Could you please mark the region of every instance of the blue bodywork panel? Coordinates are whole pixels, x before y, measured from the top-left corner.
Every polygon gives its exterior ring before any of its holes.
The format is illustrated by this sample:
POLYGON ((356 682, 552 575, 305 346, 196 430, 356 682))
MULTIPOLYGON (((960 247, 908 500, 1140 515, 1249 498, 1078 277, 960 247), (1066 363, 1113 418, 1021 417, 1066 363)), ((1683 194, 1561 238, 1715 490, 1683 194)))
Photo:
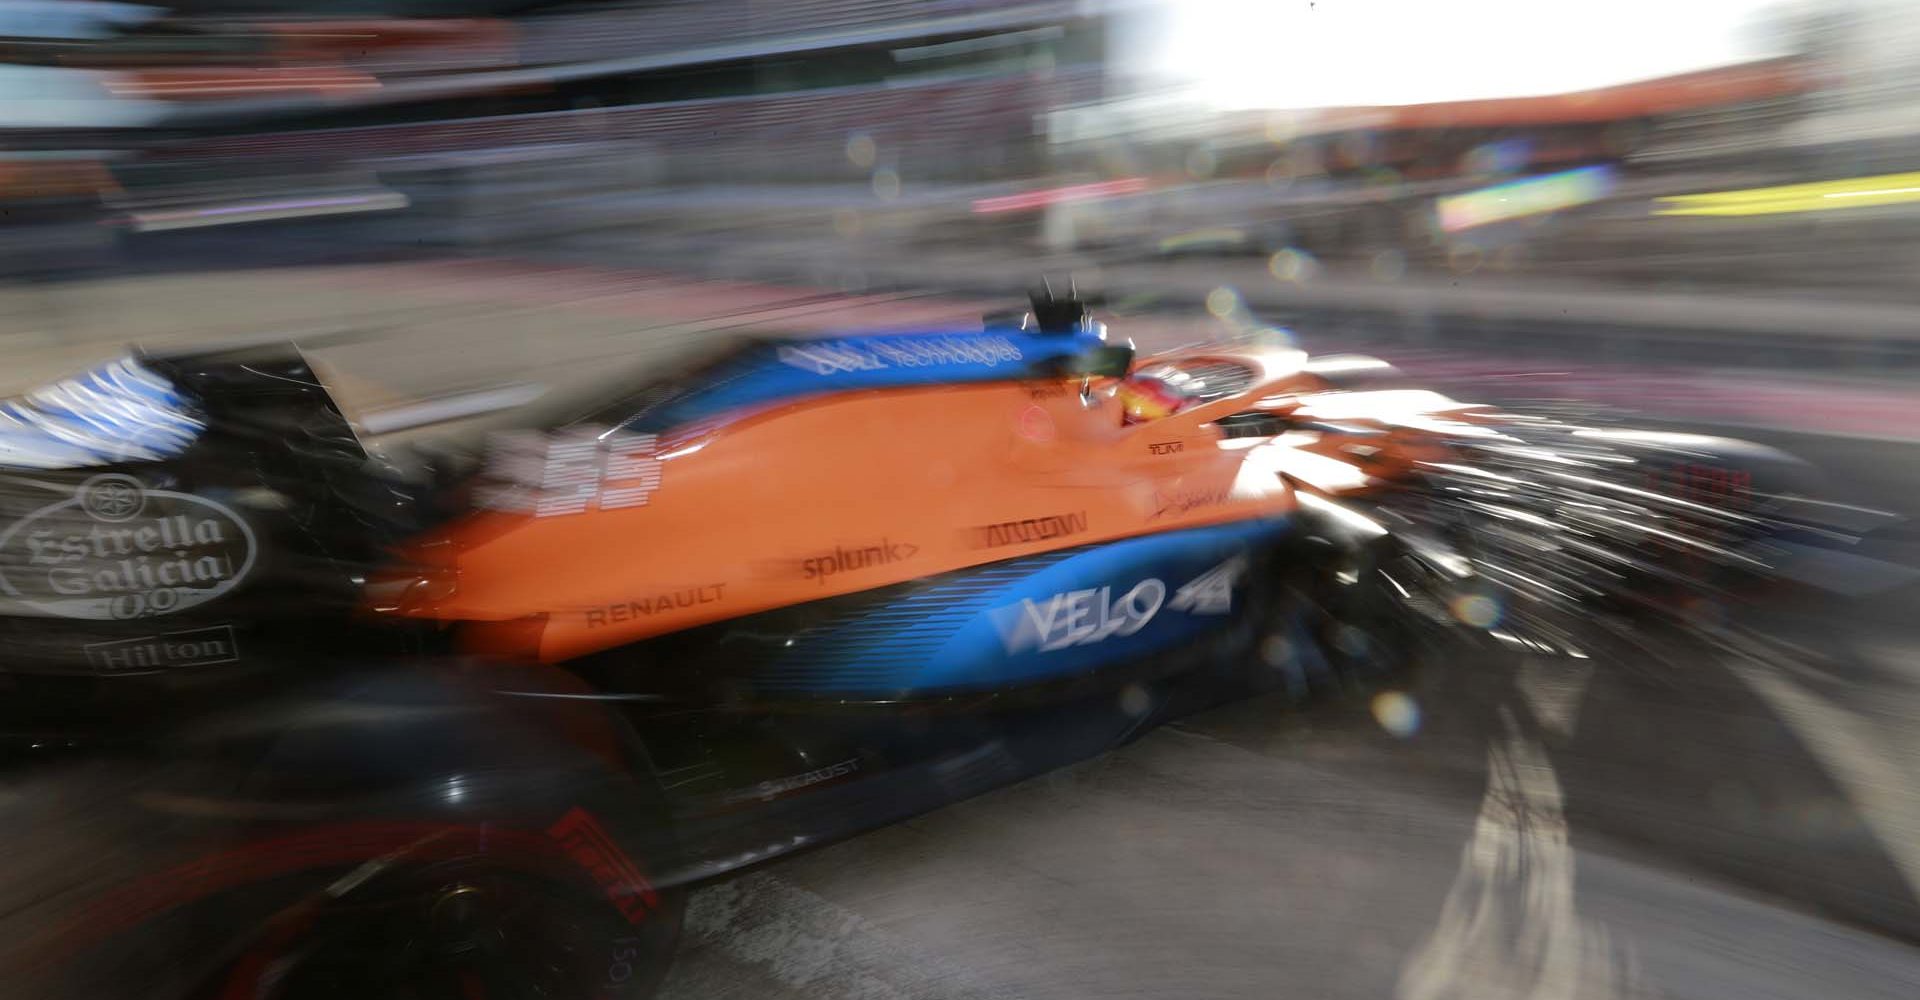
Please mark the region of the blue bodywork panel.
POLYGON ((1238 609, 1250 555, 1288 534, 1290 521, 1272 518, 1180 530, 1024 557, 943 576, 877 603, 864 605, 800 633, 754 680, 762 690, 855 697, 897 698, 1001 689, 1080 675, 1172 646, 1229 623, 1238 609))
POLYGON ((814 395, 858 390, 1000 381, 1031 377, 1048 365, 1104 345, 1099 333, 1039 334, 1010 328, 1001 330, 838 336, 758 343, 700 373, 699 380, 640 413, 624 424, 630 430, 649 433, 716 416, 726 411, 814 395))

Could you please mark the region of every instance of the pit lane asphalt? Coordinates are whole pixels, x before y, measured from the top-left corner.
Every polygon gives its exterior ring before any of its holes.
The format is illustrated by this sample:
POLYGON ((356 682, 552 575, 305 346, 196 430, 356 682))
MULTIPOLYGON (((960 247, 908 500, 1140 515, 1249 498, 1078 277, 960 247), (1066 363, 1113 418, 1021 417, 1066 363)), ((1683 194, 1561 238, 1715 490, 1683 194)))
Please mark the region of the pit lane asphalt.
MULTIPOLYGON (((1856 606, 1814 600, 1765 616, 1737 617, 1704 637, 1646 636, 1632 652, 1590 660, 1491 656, 1432 663, 1401 682, 1422 723, 1405 739, 1385 732, 1366 698, 1247 702, 1188 719, 1095 760, 709 886, 694 897, 686 946, 665 987, 666 997, 1384 997, 1425 1000, 1514 997, 1910 997, 1920 993, 1920 923, 1914 886, 1920 878, 1920 608, 1911 589, 1856 606)), ((744 305, 737 290, 713 290, 735 315, 716 324, 675 312, 637 334, 633 317, 666 308, 653 291, 564 289, 565 310, 502 302, 559 277, 431 284, 416 273, 389 285, 341 271, 328 283, 265 272, 233 280, 220 310, 202 290, 150 281, 59 300, 62 310, 35 314, 63 329, 39 340, 49 369, 110 350, 122 328, 77 330, 69 322, 139 324, 166 342, 252 328, 275 314, 304 334, 321 318, 349 332, 319 352, 349 374, 377 374, 362 402, 482 379, 585 366, 717 326, 781 322, 822 305, 791 297, 744 305)), ((1909 445, 1805 436, 1778 443, 1821 460, 1842 498, 1914 512, 1920 469, 1909 445)), ((1912 533, 1878 542, 1889 558, 1920 563, 1912 533)), ((29 351, 13 350, 14 374, 31 381, 29 351)))

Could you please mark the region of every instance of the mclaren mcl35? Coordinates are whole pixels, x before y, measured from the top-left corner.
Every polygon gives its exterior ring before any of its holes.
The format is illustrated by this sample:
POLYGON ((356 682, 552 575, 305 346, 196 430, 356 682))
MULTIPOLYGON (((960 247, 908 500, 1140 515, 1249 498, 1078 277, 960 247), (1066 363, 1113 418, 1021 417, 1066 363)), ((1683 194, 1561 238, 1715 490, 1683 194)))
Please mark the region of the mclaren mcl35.
POLYGON ((641 996, 656 984, 674 947, 685 889, 704 879, 918 813, 1111 748, 1165 720, 1233 697, 1370 683, 1437 647, 1498 636, 1543 653, 1577 653, 1593 616, 1668 616, 1691 600, 1790 586, 1833 559, 1867 515, 1813 498, 1804 464, 1758 445, 1505 412, 1408 386, 1373 358, 1316 357, 1259 336, 1139 358, 1076 302, 1046 299, 982 329, 736 341, 678 369, 515 409, 405 449, 362 436, 291 346, 135 356, 0 405, 0 728, 26 796, 7 800, 16 861, 0 879, 12 921, 0 973, 21 996, 641 996))

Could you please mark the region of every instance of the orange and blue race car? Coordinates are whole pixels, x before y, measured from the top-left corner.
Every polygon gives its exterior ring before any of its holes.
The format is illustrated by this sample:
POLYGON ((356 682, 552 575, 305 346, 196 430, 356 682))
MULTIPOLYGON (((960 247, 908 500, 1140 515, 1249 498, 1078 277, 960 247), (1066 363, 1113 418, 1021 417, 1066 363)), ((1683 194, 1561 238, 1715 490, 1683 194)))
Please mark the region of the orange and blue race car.
POLYGON ((497 415, 479 438, 453 434, 411 453, 363 440, 298 351, 273 346, 129 359, 0 405, 0 736, 61 807, 21 813, 11 828, 46 859, 31 885, 0 885, 9 898, 33 899, 0 965, 22 996, 640 996, 657 984, 674 947, 685 889, 704 879, 908 816, 1107 750, 1166 720, 1233 697, 1369 684, 1432 654, 1519 643, 1541 655, 1585 655, 1590 620, 1677 615, 1689 602, 1798 585, 1865 516, 1811 498, 1804 464, 1758 445, 1498 411, 1418 389, 1370 357, 1312 358, 1270 333, 1140 359, 1074 300, 1037 296, 1030 312, 966 330, 743 340, 683 366, 497 415))

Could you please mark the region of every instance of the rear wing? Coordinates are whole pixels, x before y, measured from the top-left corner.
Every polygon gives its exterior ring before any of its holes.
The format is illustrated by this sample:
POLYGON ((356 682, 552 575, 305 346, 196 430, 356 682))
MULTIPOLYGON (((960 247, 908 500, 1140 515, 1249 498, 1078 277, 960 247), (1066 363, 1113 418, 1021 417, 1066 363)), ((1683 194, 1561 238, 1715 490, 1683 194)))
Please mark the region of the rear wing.
POLYGON ((297 456, 364 461, 366 453, 349 422, 299 349, 289 342, 183 353, 137 355, 138 363, 176 386, 206 422, 208 435, 243 439, 266 446, 276 442, 297 456))

